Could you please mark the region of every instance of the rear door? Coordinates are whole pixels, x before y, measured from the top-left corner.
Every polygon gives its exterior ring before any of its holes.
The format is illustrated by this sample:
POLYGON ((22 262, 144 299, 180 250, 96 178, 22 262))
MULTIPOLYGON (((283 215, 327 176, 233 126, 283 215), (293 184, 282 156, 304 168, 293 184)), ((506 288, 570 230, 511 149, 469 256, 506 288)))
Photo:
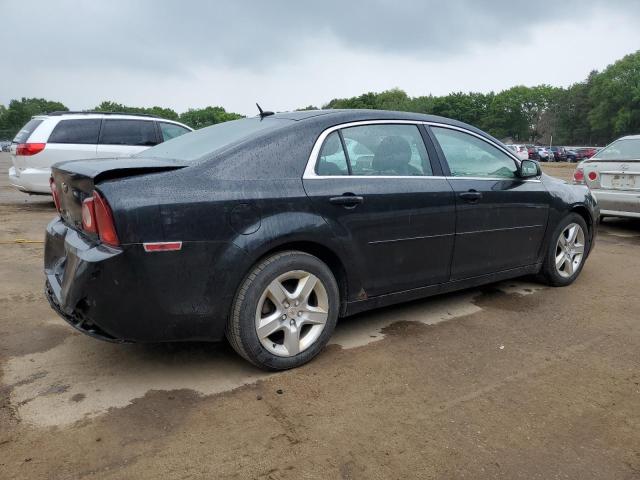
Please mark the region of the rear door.
POLYGON ((455 221, 455 201, 452 189, 441 173, 438 161, 431 165, 436 155, 432 145, 423 143, 426 133, 421 126, 409 123, 397 124, 378 122, 352 126, 325 132, 322 147, 316 147, 304 177, 304 186, 315 207, 329 224, 359 268, 366 296, 372 296, 445 282, 448 278, 453 245, 455 221))
POLYGON ((550 200, 550 196, 539 179, 518 179, 516 160, 485 138, 465 130, 446 126, 431 126, 430 129, 437 141, 440 155, 444 158, 443 168, 447 170, 448 179, 456 195, 456 227, 455 246, 451 270, 451 280, 458 280, 502 271, 536 263, 546 227, 550 200))
POLYGON ((155 123, 152 119, 117 119, 105 118, 103 122, 97 149, 97 156, 102 158, 109 157, 123 157, 132 155, 140 152, 160 143, 155 123))

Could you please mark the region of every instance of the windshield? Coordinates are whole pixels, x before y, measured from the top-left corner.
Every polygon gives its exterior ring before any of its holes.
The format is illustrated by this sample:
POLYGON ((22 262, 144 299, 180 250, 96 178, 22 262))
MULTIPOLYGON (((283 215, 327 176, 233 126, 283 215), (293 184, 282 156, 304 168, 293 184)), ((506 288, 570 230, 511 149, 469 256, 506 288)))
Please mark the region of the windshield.
POLYGON ((199 159, 236 142, 269 130, 274 130, 291 123, 291 120, 272 118, 261 119, 256 117, 221 123, 188 133, 155 146, 136 155, 136 157, 147 157, 171 159, 186 161, 190 161, 199 159))
POLYGON ((592 159, 609 160, 635 160, 640 159, 640 138, 634 139, 622 139, 614 142, 593 156, 592 159))

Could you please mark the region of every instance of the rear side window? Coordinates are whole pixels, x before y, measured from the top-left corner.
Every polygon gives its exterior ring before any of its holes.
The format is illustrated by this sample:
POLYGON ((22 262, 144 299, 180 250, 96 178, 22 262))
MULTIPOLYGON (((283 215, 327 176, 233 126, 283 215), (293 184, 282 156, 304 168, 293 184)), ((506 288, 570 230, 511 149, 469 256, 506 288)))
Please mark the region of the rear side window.
POLYGON ((17 133, 12 142, 21 143, 25 143, 38 126, 42 123, 43 119, 32 119, 17 133))
POLYGON ((391 124, 381 125, 376 124, 345 128, 342 132, 347 149, 352 175, 383 176, 416 176, 433 175, 428 154, 420 132, 416 125, 391 124))
POLYGON ((153 146, 158 144, 154 123, 153 121, 114 119, 108 119, 103 121, 102 131, 99 144, 118 145, 141 146, 153 146))
POLYGON ((337 130, 328 136, 323 145, 319 155, 318 163, 316 169, 316 174, 323 176, 334 176, 349 175, 346 156, 337 130))
POLYGON ((182 135, 190 132, 191 131, 179 125, 168 123, 162 122, 158 122, 160 129, 162 137, 162 141, 167 141, 182 135))
POLYGON ((61 120, 54 128, 48 140, 49 143, 76 144, 97 144, 101 120, 99 119, 79 119, 77 120, 61 120))

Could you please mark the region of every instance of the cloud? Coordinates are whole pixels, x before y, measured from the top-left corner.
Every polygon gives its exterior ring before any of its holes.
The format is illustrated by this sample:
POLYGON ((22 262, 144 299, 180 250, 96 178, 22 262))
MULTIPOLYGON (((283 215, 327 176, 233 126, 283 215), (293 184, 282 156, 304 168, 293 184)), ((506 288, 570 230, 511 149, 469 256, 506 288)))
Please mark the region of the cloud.
POLYGON ((0 0, 3 23, 0 33, 5 69, 0 77, 0 104, 21 96, 41 96, 62 101, 72 108, 89 108, 106 99, 137 105, 166 105, 181 111, 191 106, 218 105, 246 114, 253 113, 257 99, 274 111, 324 103, 333 98, 398 87, 413 95, 442 94, 457 90, 494 91, 517 84, 549 83, 560 86, 584 79, 592 68, 601 68, 640 46, 640 2, 636 0, 537 0, 497 0, 482 2, 471 0, 327 0, 311 2, 296 0, 236 0, 223 2, 151 0, 115 0, 96 2, 73 0, 0 0))
POLYGON ((570 17, 577 21, 592 14, 597 7, 626 11, 640 20, 640 2, 616 0, 603 1, 556 0, 496 0, 489 2, 470 0, 447 1, 433 0, 327 0, 311 2, 290 0, 241 0, 224 2, 151 0, 94 2, 62 0, 12 0, 3 7, 3 18, 16 20, 4 22, 0 35, 4 45, 11 45, 8 55, 11 62, 21 62, 35 54, 39 65, 78 67, 103 66, 136 70, 147 69, 179 75, 193 68, 207 66, 222 66, 258 70, 285 63, 295 63, 315 46, 334 40, 344 48, 363 52, 396 55, 426 60, 460 54, 477 45, 493 45, 507 39, 528 37, 543 25, 570 17))

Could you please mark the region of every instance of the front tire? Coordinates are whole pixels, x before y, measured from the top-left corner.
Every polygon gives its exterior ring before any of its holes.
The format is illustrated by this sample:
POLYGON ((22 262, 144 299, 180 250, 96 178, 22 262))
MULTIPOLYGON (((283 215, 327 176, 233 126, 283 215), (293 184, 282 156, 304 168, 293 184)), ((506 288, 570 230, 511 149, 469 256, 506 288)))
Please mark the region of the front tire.
POLYGON ((551 286, 567 286, 574 282, 580 273, 583 267, 590 248, 590 244, 587 225, 583 217, 576 213, 570 213, 558 224, 551 237, 540 274, 541 280, 551 286))
POLYGON ((236 294, 225 334, 234 350, 248 361, 265 370, 283 370, 297 367, 309 361, 319 353, 329 340, 337 322, 340 301, 338 285, 329 267, 316 257, 300 251, 285 251, 271 255, 258 263, 244 280, 236 294))

